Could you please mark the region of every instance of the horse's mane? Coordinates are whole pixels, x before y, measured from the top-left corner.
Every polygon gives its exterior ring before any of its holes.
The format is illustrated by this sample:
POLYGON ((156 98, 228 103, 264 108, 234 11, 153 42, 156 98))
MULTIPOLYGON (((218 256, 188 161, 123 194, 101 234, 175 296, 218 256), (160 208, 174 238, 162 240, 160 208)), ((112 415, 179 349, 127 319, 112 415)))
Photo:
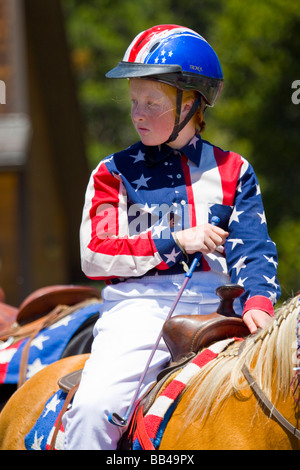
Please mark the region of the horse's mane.
POLYGON ((245 363, 258 384, 270 400, 276 403, 279 398, 285 399, 288 395, 292 378, 294 374, 293 367, 296 363, 297 341, 296 332, 298 315, 300 311, 300 294, 284 304, 281 308, 276 309, 273 322, 263 329, 245 339, 243 350, 239 353, 240 342, 235 343, 215 359, 202 368, 199 374, 190 383, 188 389, 191 398, 186 410, 185 423, 196 418, 195 411, 197 409, 197 418, 204 417, 213 407, 221 405, 228 398, 234 394, 245 400, 249 396, 248 385, 241 370, 245 363))

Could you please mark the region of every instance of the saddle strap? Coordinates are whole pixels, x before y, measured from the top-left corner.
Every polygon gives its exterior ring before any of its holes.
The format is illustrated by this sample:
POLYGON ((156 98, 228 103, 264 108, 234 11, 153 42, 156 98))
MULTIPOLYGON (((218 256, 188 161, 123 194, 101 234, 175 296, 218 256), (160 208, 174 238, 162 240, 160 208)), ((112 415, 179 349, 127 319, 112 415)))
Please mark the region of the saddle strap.
POLYGON ((79 387, 79 383, 78 382, 68 393, 66 399, 57 419, 56 426, 52 436, 49 448, 49 450, 54 450, 54 448, 59 430, 62 424, 62 419, 65 412, 66 412, 69 405, 79 387))

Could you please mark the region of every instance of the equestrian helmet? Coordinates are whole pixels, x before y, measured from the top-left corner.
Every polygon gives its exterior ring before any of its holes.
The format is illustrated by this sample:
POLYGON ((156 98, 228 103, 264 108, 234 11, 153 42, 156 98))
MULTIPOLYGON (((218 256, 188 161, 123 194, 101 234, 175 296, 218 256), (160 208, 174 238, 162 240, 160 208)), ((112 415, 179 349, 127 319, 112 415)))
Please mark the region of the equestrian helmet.
POLYGON ((223 83, 223 74, 219 60, 215 52, 206 40, 196 32, 188 28, 177 25, 158 25, 138 34, 128 47, 121 62, 105 75, 109 78, 145 78, 159 81, 170 85, 180 90, 195 90, 204 98, 205 106, 214 106, 221 92, 223 83))

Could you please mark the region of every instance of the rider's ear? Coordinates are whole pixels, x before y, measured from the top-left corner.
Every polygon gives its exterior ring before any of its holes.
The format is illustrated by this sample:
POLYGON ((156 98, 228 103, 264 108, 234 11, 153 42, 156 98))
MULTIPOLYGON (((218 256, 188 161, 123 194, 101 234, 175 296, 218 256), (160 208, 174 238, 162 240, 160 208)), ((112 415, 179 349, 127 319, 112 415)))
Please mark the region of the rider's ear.
POLYGON ((191 100, 188 100, 182 104, 181 113, 181 117, 183 118, 187 117, 186 116, 190 111, 193 105, 194 100, 193 99, 189 99, 191 100))

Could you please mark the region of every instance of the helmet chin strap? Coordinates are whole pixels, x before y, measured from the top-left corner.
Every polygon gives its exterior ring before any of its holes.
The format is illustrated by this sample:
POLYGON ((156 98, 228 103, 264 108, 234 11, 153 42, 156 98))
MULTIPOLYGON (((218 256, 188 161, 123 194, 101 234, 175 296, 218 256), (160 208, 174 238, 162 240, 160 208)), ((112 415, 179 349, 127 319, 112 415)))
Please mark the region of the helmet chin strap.
POLYGON ((197 109, 201 103, 201 96, 198 92, 197 94, 193 104, 190 110, 186 116, 180 124, 180 120, 182 104, 182 101, 183 91, 177 88, 176 109, 175 122, 173 130, 171 135, 167 141, 165 143, 167 144, 176 140, 180 132, 186 125, 194 115, 197 109))

